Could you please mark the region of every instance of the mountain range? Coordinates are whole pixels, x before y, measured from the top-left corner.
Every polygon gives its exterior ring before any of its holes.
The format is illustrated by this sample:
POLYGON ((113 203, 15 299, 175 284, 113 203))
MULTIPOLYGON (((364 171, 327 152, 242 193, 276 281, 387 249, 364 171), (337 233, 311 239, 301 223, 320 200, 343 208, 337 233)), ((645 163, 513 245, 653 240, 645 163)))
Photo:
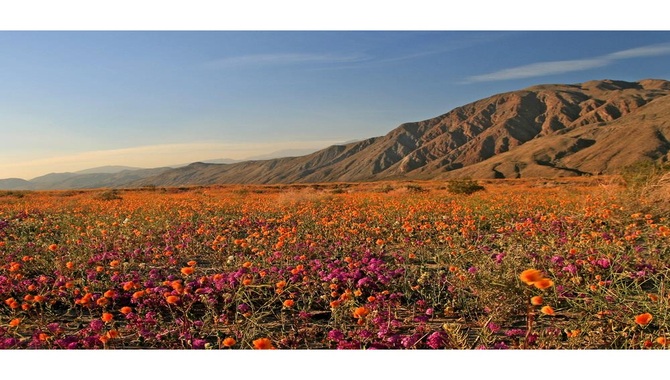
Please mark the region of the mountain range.
POLYGON ((386 135, 326 148, 306 155, 228 163, 194 163, 178 168, 128 169, 113 173, 77 173, 51 174, 28 181, 13 179, 0 180, 0 188, 21 189, 166 186, 255 183, 259 184, 307 182, 343 182, 406 179, 499 178, 547 177, 610 174, 616 174, 623 168, 641 161, 668 161, 670 157, 670 82, 658 79, 647 79, 636 82, 600 80, 574 84, 537 85, 521 90, 497 94, 454 109, 442 115, 426 120, 401 124, 386 135))

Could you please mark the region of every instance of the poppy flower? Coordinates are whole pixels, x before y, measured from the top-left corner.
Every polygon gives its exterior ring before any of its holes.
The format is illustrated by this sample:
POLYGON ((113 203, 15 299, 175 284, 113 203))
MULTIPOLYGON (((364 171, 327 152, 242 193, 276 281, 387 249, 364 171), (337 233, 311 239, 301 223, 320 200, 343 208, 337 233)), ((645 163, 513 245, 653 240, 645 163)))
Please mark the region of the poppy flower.
POLYGON ((166 301, 170 304, 175 304, 179 301, 179 297, 177 296, 171 295, 166 297, 166 301))
POLYGON ((645 326, 649 324, 652 321, 653 317, 650 313, 642 313, 644 314, 637 315, 635 318, 635 323, 636 323, 641 326, 645 326))
POLYGON ((144 296, 147 293, 144 291, 137 291, 133 293, 132 298, 134 299, 138 299, 144 296))
POLYGON ((125 315, 130 313, 132 310, 132 308, 128 306, 125 306, 120 309, 120 312, 125 315))
POLYGON ((189 261, 187 263, 188 266, 193 267, 197 264, 197 262, 193 260, 189 261))
POLYGON ((353 315, 356 318, 362 318, 369 314, 370 310, 365 307, 359 307, 354 310, 353 315))
POLYGON ((9 324, 11 327, 15 327, 19 325, 21 321, 19 320, 21 319, 16 318, 14 319, 12 319, 9 324))
POLYGON ((56 244, 52 244, 48 246, 49 251, 54 252, 58 250, 58 245, 56 244))
POLYGON ((555 283, 551 280, 547 278, 543 278, 533 283, 533 287, 534 286, 539 289, 544 290, 549 288, 553 286, 554 284, 555 283))
POLYGON ((112 298, 116 296, 116 292, 113 290, 108 290, 102 295, 107 298, 112 298))
POLYGON ((236 344, 236 340, 235 339, 231 337, 228 337, 224 339, 222 343, 224 347, 231 347, 235 345, 236 344))
POLYGON ((543 278, 542 274, 539 270, 535 269, 527 269, 522 272, 519 277, 522 281, 528 285, 532 285, 536 282, 541 280, 543 278))
POLYGON ((284 307, 289 308, 293 307, 295 302, 291 299, 288 299, 284 301, 283 304, 284 307))
POLYGON ((547 306, 543 306, 540 310, 543 314, 548 315, 555 315, 555 313, 554 309, 550 306, 546 305, 547 306))
POLYGON ((184 267, 181 269, 181 273, 185 275, 189 275, 193 274, 194 270, 192 267, 184 267))
POLYGON ((109 302, 110 301, 106 298, 98 298, 100 299, 96 300, 96 304, 99 306, 106 306, 109 302))
POLYGON ((253 341, 253 345, 255 349, 276 349, 273 345, 271 340, 267 338, 260 338, 253 341))
POLYGON ((113 315, 110 313, 104 312, 106 313, 103 313, 101 318, 102 320, 103 321, 107 323, 112 321, 113 319, 113 315))
POLYGON ((541 296, 534 296, 533 298, 532 296, 530 300, 531 304, 532 305, 537 306, 542 305, 543 301, 543 297, 541 296))

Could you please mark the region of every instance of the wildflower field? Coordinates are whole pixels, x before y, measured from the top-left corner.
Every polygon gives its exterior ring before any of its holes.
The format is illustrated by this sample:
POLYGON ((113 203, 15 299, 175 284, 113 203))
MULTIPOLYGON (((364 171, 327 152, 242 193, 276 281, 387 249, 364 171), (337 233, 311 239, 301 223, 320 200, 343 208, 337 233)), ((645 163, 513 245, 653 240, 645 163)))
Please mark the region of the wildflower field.
POLYGON ((351 184, 256 186, 227 186, 43 192, 0 192, 0 348, 7 349, 480 349, 665 349, 670 333, 668 322, 670 224, 666 214, 625 198, 625 187, 614 180, 593 178, 562 180, 517 180, 481 182, 485 189, 468 195, 451 193, 444 182, 398 182, 351 184))

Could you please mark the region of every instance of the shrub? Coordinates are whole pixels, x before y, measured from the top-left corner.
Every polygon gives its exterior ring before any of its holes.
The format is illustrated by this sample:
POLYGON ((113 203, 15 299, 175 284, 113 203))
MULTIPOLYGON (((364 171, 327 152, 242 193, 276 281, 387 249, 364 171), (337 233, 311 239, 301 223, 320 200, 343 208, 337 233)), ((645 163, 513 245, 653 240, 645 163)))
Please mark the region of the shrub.
POLYGON ((118 200, 123 199, 118 195, 118 190, 114 189, 110 189, 103 192, 98 195, 97 198, 101 200, 108 201, 114 200, 118 200))
POLYGON ((485 189, 484 187, 480 185, 475 181, 468 178, 467 179, 453 180, 448 183, 447 188, 448 191, 454 194, 464 194, 468 195, 485 189))

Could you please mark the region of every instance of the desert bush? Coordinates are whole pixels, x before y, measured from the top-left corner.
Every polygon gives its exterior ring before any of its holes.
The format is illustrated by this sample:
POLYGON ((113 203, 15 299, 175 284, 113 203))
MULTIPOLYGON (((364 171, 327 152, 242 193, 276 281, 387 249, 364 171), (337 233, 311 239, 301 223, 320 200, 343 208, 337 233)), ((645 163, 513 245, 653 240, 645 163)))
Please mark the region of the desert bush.
POLYGON ((97 198, 104 201, 119 200, 123 198, 119 195, 119 194, 118 190, 114 189, 110 189, 103 192, 99 194, 97 198))
POLYGON ((480 185, 475 181, 471 179, 461 179, 459 180, 453 180, 448 183, 447 188, 448 191, 454 194, 464 194, 468 195, 485 189, 484 187, 480 185))

